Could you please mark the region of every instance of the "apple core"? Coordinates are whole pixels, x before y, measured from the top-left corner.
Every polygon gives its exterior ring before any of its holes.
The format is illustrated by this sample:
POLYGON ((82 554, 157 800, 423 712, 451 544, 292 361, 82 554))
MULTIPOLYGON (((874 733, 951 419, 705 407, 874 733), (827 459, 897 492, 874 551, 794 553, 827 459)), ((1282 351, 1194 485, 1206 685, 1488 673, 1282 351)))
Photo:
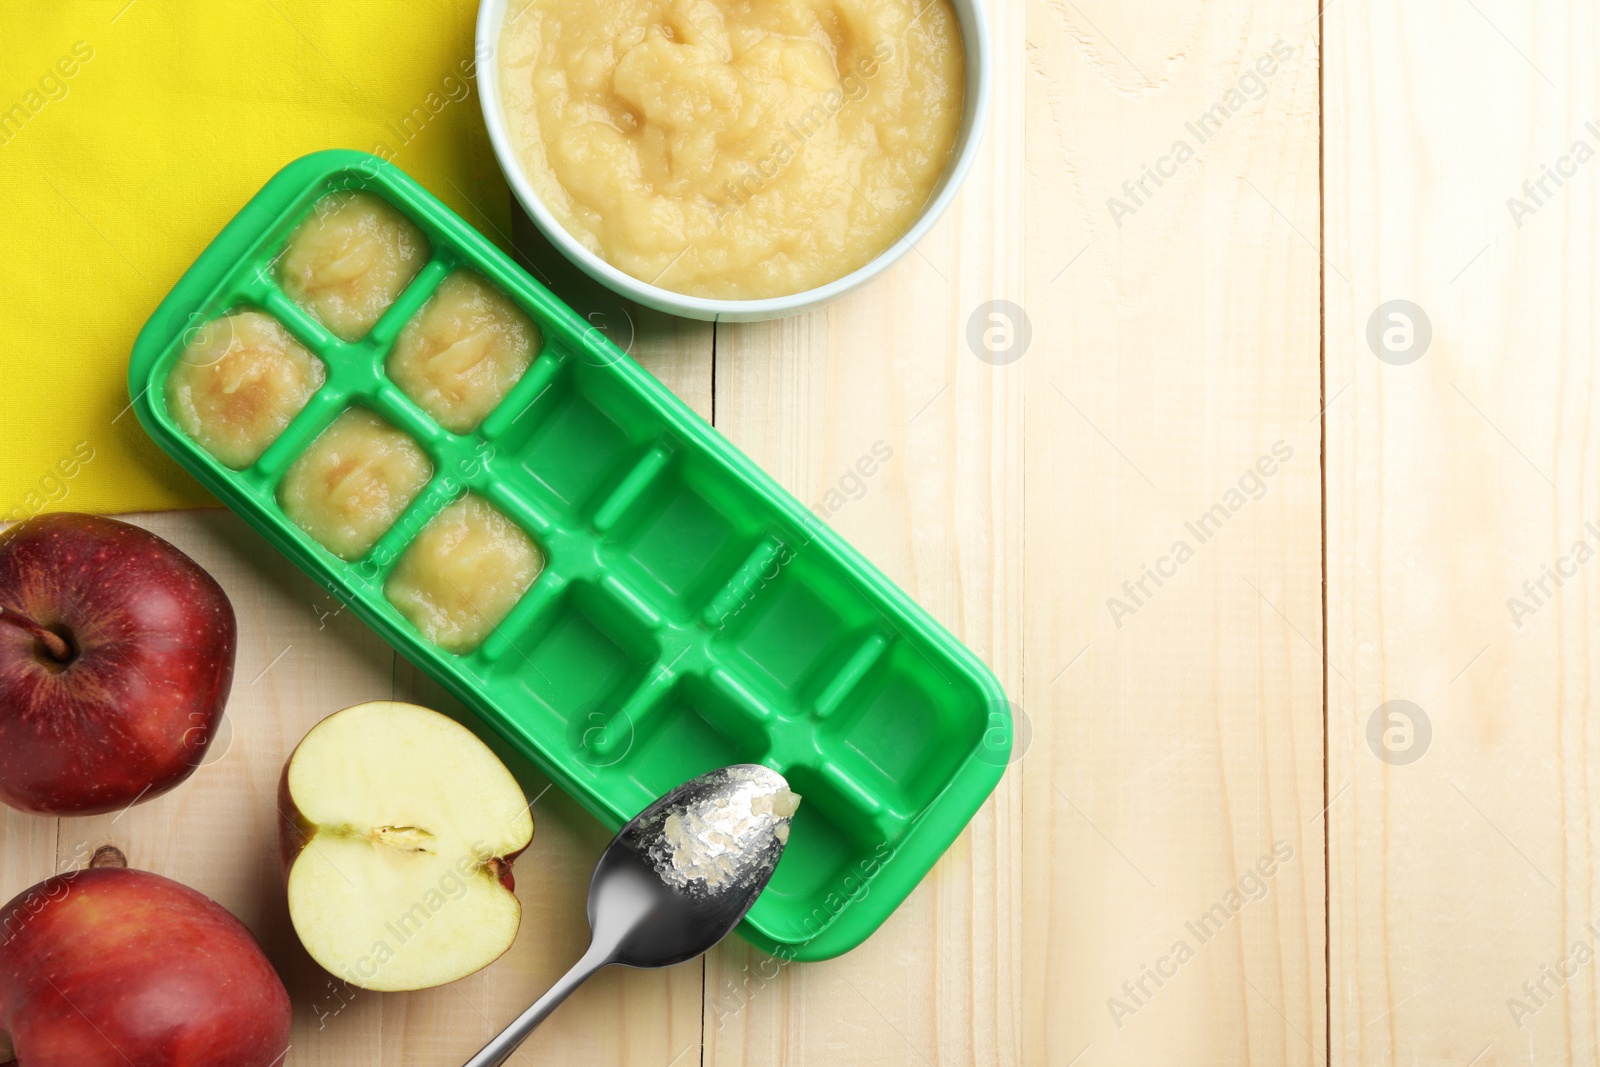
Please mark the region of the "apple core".
POLYGON ((282 841, 289 867, 287 892, 291 919, 304 946, 321 967, 354 985, 380 991, 419 989, 456 980, 490 963, 510 946, 520 925, 521 907, 512 889, 511 864, 533 837, 533 821, 520 786, 498 758, 468 729, 436 711, 400 702, 374 702, 350 707, 323 720, 306 735, 288 761, 281 781, 282 841))

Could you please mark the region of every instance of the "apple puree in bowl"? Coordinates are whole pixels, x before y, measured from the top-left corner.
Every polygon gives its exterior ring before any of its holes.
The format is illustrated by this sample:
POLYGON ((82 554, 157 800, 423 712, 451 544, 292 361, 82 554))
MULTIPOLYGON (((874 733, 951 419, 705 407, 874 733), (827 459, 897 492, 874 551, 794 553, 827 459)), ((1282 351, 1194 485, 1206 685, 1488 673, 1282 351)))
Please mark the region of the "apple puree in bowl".
POLYGON ((364 555, 391 526, 424 487, 432 473, 432 463, 415 441, 367 409, 353 408, 340 415, 290 467, 279 488, 279 500, 288 518, 341 559, 354 560, 364 555))
POLYGON ((287 294, 338 338, 348 342, 363 338, 427 262, 431 253, 427 239, 414 224, 380 196, 365 191, 337 191, 323 196, 291 235, 277 264, 277 278, 287 294))
POLYGON ((502 104, 515 155, 542 202, 572 236, 622 271, 649 283, 689 295, 737 300, 781 296, 818 287, 863 266, 889 247, 915 222, 946 167, 962 117, 965 65, 961 32, 949 0, 626 0, 598 5, 582 0, 510 0, 499 45, 502 104))
POLYGON ((451 273, 402 330, 386 363, 386 373, 406 394, 446 429, 459 434, 473 431, 526 371, 541 341, 541 334, 530 318, 509 297, 477 273, 464 269, 451 273))
POLYGON ((223 464, 234 469, 248 468, 280 435, 326 378, 324 364, 290 335, 278 321, 263 312, 245 311, 212 320, 195 331, 165 383, 166 406, 180 428, 223 464))
POLYGON ((543 554, 529 536, 483 498, 470 493, 448 506, 426 526, 401 556, 385 585, 385 596, 430 642, 457 654, 471 651, 505 618, 544 567, 543 554))

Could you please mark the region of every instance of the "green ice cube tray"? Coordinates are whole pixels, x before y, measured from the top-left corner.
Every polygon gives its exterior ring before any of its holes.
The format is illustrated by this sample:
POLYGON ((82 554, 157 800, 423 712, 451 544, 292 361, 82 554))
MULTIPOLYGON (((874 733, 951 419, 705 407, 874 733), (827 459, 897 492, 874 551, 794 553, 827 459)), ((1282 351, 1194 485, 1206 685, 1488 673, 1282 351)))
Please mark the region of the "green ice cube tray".
POLYGON ((814 515, 643 369, 402 171, 369 154, 338 150, 309 155, 284 168, 234 218, 183 276, 141 331, 131 356, 130 391, 139 419, 158 444, 271 542, 613 829, 691 775, 736 762, 759 762, 782 772, 804 798, 783 860, 740 931, 758 947, 790 959, 824 959, 854 948, 887 918, 956 837, 999 781, 1011 751, 1011 718, 1004 692, 984 664, 814 515), (325 363, 328 380, 249 469, 227 469, 178 428, 166 408, 164 383, 191 329, 242 307, 268 311, 325 363), (504 289, 540 325, 543 349, 504 400, 474 432, 457 436, 440 427, 383 374, 385 357, 398 332, 452 269, 473 267, 504 289), (477 649, 455 656, 427 642, 383 596, 384 578, 409 542, 434 515, 468 489, 485 497, 539 542, 548 564, 514 609, 477 649), (318 198, 336 189, 377 192, 414 221, 432 242, 432 259, 363 340, 342 343, 278 288, 272 267, 289 234, 318 198), (290 463, 351 405, 364 405, 416 439, 435 464, 432 481, 364 558, 346 563, 313 541, 284 515, 274 493, 290 463))

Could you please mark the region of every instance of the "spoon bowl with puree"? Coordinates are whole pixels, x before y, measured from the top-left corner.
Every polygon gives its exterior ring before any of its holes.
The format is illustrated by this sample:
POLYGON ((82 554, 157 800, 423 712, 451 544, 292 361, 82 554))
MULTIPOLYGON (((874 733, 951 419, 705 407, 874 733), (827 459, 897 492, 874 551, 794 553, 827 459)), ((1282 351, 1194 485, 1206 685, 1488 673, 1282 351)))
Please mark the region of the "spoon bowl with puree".
POLYGON ((531 1031, 592 974, 611 963, 640 968, 670 966, 702 955, 735 929, 768 883, 787 842, 791 820, 800 799, 779 773, 760 765, 740 764, 709 772, 672 789, 624 826, 601 856, 591 882, 587 910, 593 936, 585 954, 555 985, 466 1063, 465 1067, 495 1067, 505 1062, 531 1031))

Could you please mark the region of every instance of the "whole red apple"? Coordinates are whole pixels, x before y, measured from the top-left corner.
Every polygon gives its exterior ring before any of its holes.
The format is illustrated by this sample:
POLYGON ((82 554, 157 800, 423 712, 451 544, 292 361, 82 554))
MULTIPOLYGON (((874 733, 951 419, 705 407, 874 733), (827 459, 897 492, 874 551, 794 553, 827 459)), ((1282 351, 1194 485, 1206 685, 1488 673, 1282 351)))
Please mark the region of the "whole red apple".
POLYGON ((232 606, 216 581, 178 548, 143 529, 109 518, 57 513, 28 519, 0 534, 0 800, 25 811, 59 815, 83 815, 111 811, 170 789, 193 772, 220 720, 232 680, 237 632, 232 606))
POLYGON ((286 989, 247 928, 219 904, 178 882, 140 870, 108 868, 84 870, 50 878, 23 892, 0 911, 0 1061, 27 1067, 267 1067, 281 1062, 290 1040, 291 1006, 286 989))

